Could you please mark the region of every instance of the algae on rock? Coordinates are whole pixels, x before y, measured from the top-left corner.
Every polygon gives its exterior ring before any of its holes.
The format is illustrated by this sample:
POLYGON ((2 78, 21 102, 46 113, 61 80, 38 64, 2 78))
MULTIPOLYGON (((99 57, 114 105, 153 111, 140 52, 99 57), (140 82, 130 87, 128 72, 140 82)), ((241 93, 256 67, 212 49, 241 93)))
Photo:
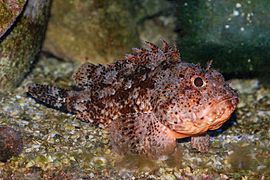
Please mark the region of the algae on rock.
POLYGON ((37 56, 41 48, 41 47, 45 32, 49 13, 50 4, 50 0, 42 0, 38 1, 32 0, 28 0, 25 8, 22 14, 0 41, 0 91, 4 91, 9 90, 15 87, 23 80, 25 75, 28 73, 33 62, 37 56))
POLYGON ((9 29, 16 20, 21 12, 22 12, 27 0, 11 0, 7 1, 0 1, 0 39, 9 29))

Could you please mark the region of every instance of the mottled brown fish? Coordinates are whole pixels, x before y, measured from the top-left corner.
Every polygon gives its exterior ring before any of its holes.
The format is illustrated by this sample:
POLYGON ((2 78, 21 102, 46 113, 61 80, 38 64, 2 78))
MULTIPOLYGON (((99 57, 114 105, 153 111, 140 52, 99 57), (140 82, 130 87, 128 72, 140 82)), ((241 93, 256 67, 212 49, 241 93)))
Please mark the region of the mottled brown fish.
POLYGON ((210 62, 205 69, 197 65, 180 61, 179 51, 174 47, 170 46, 163 40, 163 47, 159 48, 154 44, 147 42, 149 49, 134 49, 134 54, 128 54, 125 58, 107 66, 99 65, 94 65, 89 63, 83 64, 73 76, 75 82, 76 90, 71 90, 63 89, 46 85, 34 84, 29 86, 28 93, 36 99, 46 104, 58 109, 64 109, 75 114, 81 120, 107 128, 110 134, 110 141, 113 149, 120 154, 127 154, 132 153, 144 155, 149 157, 158 158, 171 153, 175 150, 177 138, 191 137, 192 146, 202 152, 208 151, 209 138, 206 134, 207 130, 214 130, 219 128, 231 115, 238 103, 238 96, 236 91, 231 88, 220 73, 210 67, 210 62))

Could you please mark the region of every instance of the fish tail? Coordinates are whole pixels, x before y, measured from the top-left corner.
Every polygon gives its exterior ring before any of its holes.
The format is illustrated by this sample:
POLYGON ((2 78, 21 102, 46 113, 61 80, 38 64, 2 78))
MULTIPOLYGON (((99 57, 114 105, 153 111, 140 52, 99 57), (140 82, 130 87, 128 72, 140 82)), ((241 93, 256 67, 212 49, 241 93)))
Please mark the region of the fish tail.
POLYGON ((51 86, 40 84, 30 84, 28 87, 28 91, 27 93, 37 101, 38 101, 48 106, 65 111, 68 111, 67 107, 67 103, 66 103, 68 95, 68 90, 51 86))

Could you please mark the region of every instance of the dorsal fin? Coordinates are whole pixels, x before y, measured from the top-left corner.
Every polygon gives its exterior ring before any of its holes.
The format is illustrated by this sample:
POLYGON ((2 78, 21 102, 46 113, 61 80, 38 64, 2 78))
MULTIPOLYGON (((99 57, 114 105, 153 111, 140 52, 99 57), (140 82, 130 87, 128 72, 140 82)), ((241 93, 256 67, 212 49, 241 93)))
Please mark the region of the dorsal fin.
POLYGON ((174 47, 169 46, 169 45, 165 40, 161 40, 163 45, 162 46, 164 47, 160 48, 151 42, 145 41, 146 46, 150 49, 139 48, 135 48, 131 49, 135 52, 132 54, 128 54, 125 56, 125 60, 131 61, 132 63, 137 64, 144 64, 148 63, 152 61, 155 62, 167 60, 171 59, 176 61, 180 60, 180 55, 179 51, 176 47, 176 45, 172 46, 174 47))
POLYGON ((149 42, 145 42, 148 48, 147 49, 143 48, 133 48, 134 53, 126 55, 124 60, 121 60, 107 66, 99 65, 95 65, 90 63, 86 63, 81 66, 73 76, 73 80, 75 81, 75 85, 80 88, 84 89, 92 87, 93 82, 95 83, 95 87, 99 82, 103 82, 105 72, 116 71, 129 72, 129 74, 132 74, 138 66, 150 65, 151 67, 155 67, 162 62, 171 60, 176 61, 180 61, 180 56, 179 51, 175 48, 177 46, 171 47, 166 41, 162 40, 163 46, 164 47, 160 48, 154 44, 149 42))
POLYGON ((207 62, 206 71, 209 71, 213 62, 213 60, 211 60, 207 62))
POLYGON ((105 67, 101 65, 95 65, 90 63, 86 63, 82 65, 81 65, 78 70, 74 73, 72 77, 74 81, 76 86, 80 88, 90 87, 92 84, 93 78, 95 78, 95 76, 99 76, 98 71, 97 73, 98 68, 101 68, 100 72, 101 71, 106 68, 105 67))
POLYGON ((150 48, 153 53, 157 53, 159 49, 158 46, 157 46, 154 44, 150 42, 146 41, 145 40, 145 44, 150 48))

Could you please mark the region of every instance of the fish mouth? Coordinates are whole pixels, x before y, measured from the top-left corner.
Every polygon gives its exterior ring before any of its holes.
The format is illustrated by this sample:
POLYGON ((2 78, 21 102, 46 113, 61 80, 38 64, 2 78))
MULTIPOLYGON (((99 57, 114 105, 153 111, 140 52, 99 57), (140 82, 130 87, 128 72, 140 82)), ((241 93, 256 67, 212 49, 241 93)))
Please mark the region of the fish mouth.
POLYGON ((227 97, 222 99, 222 100, 214 102, 210 105, 206 106, 203 111, 197 113, 195 114, 194 112, 194 120, 190 120, 184 121, 184 123, 180 125, 176 128, 174 129, 175 133, 174 136, 177 138, 183 138, 191 136, 194 136, 205 133, 208 130, 213 130, 217 129, 222 126, 225 121, 228 120, 235 109, 239 101, 238 96, 234 95, 234 96, 227 97))
POLYGON ((214 103, 211 105, 205 108, 203 112, 199 115, 197 115, 198 121, 197 120, 198 123, 202 120, 208 124, 208 128, 209 130, 213 130, 217 129, 222 126, 223 123, 230 118, 237 105, 239 102, 238 96, 234 96, 232 97, 227 97, 222 99, 221 101, 214 103))

